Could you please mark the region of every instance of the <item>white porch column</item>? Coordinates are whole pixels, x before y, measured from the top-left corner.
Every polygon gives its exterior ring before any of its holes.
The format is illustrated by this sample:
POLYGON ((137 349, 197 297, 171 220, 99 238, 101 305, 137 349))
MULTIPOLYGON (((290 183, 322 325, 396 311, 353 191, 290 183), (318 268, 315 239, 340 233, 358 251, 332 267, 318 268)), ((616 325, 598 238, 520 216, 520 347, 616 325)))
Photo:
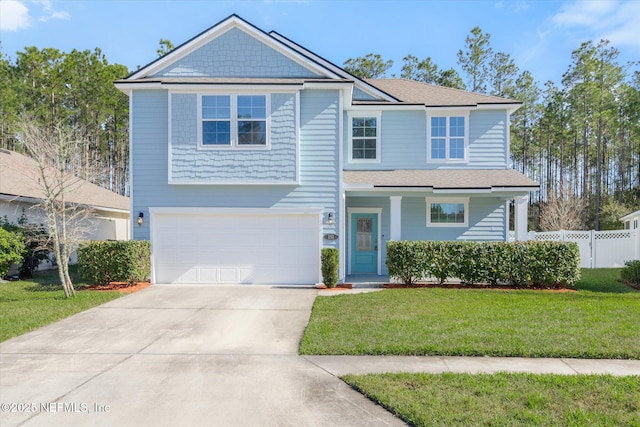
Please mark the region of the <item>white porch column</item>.
POLYGON ((401 204, 402 196, 390 196, 390 240, 395 241, 401 241, 401 204))
POLYGON ((514 226, 515 234, 515 241, 524 241, 528 240, 528 208, 529 196, 528 194, 524 196, 515 197, 515 211, 514 216, 515 222, 514 226))

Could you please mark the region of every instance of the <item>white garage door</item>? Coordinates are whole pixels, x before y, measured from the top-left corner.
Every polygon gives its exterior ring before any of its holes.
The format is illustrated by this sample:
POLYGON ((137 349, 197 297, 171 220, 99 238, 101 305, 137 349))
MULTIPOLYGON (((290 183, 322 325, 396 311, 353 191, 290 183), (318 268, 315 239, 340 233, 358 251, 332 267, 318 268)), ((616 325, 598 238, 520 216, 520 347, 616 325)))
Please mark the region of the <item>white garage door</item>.
POLYGON ((156 283, 242 283, 265 284, 316 284, 320 279, 320 220, 318 214, 272 213, 152 213, 152 245, 156 283))

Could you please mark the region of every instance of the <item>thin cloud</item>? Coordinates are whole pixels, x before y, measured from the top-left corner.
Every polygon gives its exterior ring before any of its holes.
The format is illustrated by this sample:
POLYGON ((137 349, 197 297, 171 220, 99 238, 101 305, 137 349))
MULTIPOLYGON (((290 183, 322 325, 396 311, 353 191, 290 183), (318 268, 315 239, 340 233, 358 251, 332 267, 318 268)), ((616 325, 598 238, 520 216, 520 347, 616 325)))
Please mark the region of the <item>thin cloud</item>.
POLYGON ((530 2, 526 0, 513 0, 508 2, 502 1, 498 1, 494 3, 494 8, 498 9, 507 8, 510 12, 517 13, 525 11, 530 8, 530 2))
POLYGON ((567 31, 575 37, 591 39, 608 39, 615 45, 624 45, 640 48, 640 37, 638 37, 638 28, 640 28, 640 2, 633 0, 627 1, 601 0, 599 1, 574 1, 566 3, 557 14, 553 16, 551 20, 557 29, 567 31))
POLYGON ((42 13, 44 14, 39 17, 39 21, 44 22, 48 22, 52 20, 58 19, 69 20, 71 17, 69 13, 65 11, 55 11, 50 0, 40 0, 38 1, 42 6, 42 13))
POLYGON ((13 32, 28 28, 31 24, 31 18, 29 14, 29 10, 22 2, 15 0, 0 0, 0 31, 13 32))

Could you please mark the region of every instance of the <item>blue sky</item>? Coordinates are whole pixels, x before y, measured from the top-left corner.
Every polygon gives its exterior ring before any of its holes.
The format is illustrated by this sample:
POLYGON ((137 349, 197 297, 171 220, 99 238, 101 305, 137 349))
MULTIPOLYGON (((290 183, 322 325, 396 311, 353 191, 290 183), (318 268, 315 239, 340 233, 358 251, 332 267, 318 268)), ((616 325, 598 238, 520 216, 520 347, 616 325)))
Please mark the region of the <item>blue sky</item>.
POLYGON ((155 0, 0 0, 0 45, 3 53, 12 58, 26 46, 51 47, 64 51, 100 48, 110 62, 124 64, 131 70, 155 60, 159 38, 169 39, 177 46, 231 14, 235 13, 267 32, 274 30, 338 65, 342 65, 346 59, 376 53, 394 61, 393 72, 399 75, 403 57, 410 53, 421 59, 429 57, 441 68, 458 68, 456 52, 464 46, 464 40, 474 25, 491 34, 491 43, 494 50, 510 53, 521 70, 529 70, 541 84, 550 79, 558 84, 571 61, 571 53, 585 41, 607 38, 621 51, 620 62, 640 60, 640 0, 559 1, 543 0, 442 1, 406 0, 385 1, 381 0, 358 1, 264 0, 226 1, 196 0, 171 1, 155 0))

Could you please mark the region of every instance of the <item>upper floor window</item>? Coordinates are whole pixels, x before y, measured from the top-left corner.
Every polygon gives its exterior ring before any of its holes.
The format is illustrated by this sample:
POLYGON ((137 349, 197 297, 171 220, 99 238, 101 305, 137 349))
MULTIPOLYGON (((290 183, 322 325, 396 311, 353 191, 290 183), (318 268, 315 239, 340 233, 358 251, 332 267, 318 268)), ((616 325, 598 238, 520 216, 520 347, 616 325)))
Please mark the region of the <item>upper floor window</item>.
POLYGON ((349 161, 355 163, 376 163, 380 162, 380 114, 372 114, 374 115, 350 116, 349 121, 350 126, 349 155, 349 161))
POLYGON ((269 99, 267 95, 200 95, 200 116, 199 139, 201 147, 230 147, 234 146, 257 147, 268 147, 268 107, 269 99))
POLYGON ((468 115, 444 115, 442 116, 430 116, 428 120, 428 160, 432 162, 466 161, 466 150, 468 138, 468 115))

